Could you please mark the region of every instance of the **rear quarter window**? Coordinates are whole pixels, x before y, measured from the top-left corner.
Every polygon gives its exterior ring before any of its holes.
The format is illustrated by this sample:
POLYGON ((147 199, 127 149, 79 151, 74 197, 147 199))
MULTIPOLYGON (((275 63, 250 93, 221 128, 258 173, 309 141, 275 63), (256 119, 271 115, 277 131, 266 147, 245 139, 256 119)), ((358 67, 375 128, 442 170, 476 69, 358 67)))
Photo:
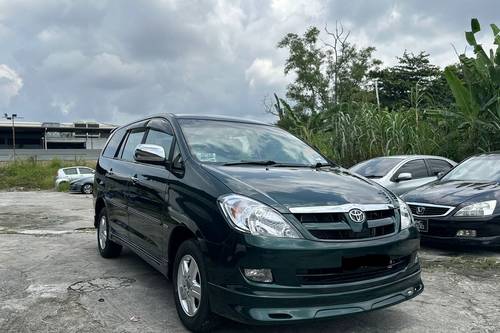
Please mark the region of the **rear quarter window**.
POLYGON ((125 128, 120 128, 113 133, 106 146, 102 154, 102 156, 110 158, 114 158, 116 155, 118 149, 126 131, 125 128))

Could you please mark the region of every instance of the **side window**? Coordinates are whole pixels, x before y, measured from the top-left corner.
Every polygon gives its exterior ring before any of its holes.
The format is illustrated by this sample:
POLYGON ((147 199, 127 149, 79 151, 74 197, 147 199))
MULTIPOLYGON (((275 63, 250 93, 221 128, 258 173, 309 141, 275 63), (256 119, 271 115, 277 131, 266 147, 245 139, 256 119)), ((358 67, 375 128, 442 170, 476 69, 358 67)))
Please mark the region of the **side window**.
POLYGON ((77 168, 79 169, 79 173, 82 174, 89 174, 87 175, 93 174, 93 170, 89 168, 77 168))
POLYGON ((396 172, 395 177, 396 178, 402 173, 411 173, 412 177, 412 179, 417 179, 422 178, 429 177, 427 168, 425 164, 424 160, 420 159, 421 160, 416 160, 410 161, 405 164, 396 172))
POLYGON ((452 168, 451 164, 444 160, 432 159, 428 159, 427 162, 429 166, 431 173, 432 176, 434 176, 441 172, 446 172, 452 168))
POLYGON ((113 158, 116 156, 117 150, 122 140, 125 133, 125 128, 120 128, 114 132, 109 140, 107 145, 102 154, 104 157, 113 158))
POLYGON ((165 154, 168 158, 170 151, 173 139, 173 136, 164 132, 159 131, 152 129, 151 128, 148 132, 145 142, 147 144, 152 144, 160 146, 164 148, 165 154))
POLYGON ((78 173, 76 168, 68 168, 63 170, 66 175, 74 175, 78 174, 78 173))
POLYGON ((134 153, 137 146, 142 143, 142 140, 145 132, 144 128, 139 130, 134 130, 130 132, 126 140, 122 153, 121 158, 124 160, 130 161, 134 161, 134 153))

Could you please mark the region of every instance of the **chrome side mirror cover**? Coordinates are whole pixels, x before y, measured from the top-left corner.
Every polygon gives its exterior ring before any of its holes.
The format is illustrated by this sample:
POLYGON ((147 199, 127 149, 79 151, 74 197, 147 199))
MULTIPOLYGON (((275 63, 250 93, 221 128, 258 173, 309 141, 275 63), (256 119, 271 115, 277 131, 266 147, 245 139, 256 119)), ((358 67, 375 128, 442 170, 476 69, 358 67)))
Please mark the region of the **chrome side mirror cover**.
POLYGON ((158 145, 150 144, 139 144, 136 148, 134 152, 134 159, 138 162, 146 163, 151 164, 166 164, 166 156, 164 148, 158 145))

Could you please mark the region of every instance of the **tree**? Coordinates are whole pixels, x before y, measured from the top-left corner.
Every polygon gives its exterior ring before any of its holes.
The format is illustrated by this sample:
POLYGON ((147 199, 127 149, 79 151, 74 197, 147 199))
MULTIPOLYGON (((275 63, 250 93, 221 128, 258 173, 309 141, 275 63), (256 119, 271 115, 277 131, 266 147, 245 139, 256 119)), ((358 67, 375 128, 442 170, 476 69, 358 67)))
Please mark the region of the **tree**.
POLYGON ((295 81, 288 85, 286 96, 295 102, 294 111, 302 114, 315 113, 323 109, 329 103, 328 88, 328 78, 323 74, 322 67, 325 61, 325 54, 317 44, 320 31, 315 27, 311 27, 305 32, 303 37, 299 37, 297 34, 289 33, 278 43, 278 48, 288 48, 289 52, 289 56, 286 61, 284 71, 287 76, 292 72, 296 74, 295 81))
POLYGON ((399 62, 395 66, 376 71, 370 73, 371 77, 378 80, 379 93, 381 104, 392 109, 400 107, 410 107, 418 105, 426 107, 434 107, 439 106, 450 100, 451 95, 445 82, 443 73, 438 66, 431 64, 428 54, 423 51, 417 54, 410 53, 405 51, 402 56, 397 58, 399 62))
POLYGON ((286 48, 290 52, 286 61, 284 71, 286 75, 295 73, 295 79, 287 88, 286 96, 291 102, 291 110, 299 115, 306 116, 329 110, 334 110, 340 104, 357 100, 366 101, 368 93, 365 88, 369 72, 376 69, 381 64, 381 60, 373 59, 374 47, 370 47, 358 49, 355 45, 348 42, 349 32, 346 32, 341 24, 337 24, 334 32, 329 31, 325 26, 325 33, 330 38, 326 41, 320 40, 320 31, 315 27, 308 28, 302 37, 292 33, 287 34, 278 44, 278 48, 286 48))

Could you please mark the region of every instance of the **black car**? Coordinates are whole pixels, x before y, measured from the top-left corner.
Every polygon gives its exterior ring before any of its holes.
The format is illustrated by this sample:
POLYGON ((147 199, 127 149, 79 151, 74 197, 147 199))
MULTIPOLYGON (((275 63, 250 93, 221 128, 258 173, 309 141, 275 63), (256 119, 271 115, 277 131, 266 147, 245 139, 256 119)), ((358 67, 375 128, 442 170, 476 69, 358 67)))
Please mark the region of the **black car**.
POLYGON ((421 233, 422 240, 460 245, 476 245, 500 247, 500 207, 497 203, 500 199, 500 152, 477 155, 469 158, 458 165, 437 181, 419 188, 408 193, 402 197, 410 207, 421 233))
POLYGON ((80 178, 71 182, 70 181, 69 190, 71 192, 76 192, 86 194, 92 194, 93 192, 94 176, 93 174, 91 175, 86 177, 80 178))
POLYGON ((213 313, 246 323, 276 323, 324 318, 383 308, 415 297, 423 290, 417 253, 419 246, 419 234, 406 204, 379 185, 335 165, 296 137, 276 127, 256 122, 215 117, 185 116, 165 114, 141 120, 119 128, 113 133, 98 161, 95 180, 95 226, 98 230, 98 249, 104 258, 117 257, 123 245, 127 246, 173 281, 173 294, 179 316, 186 327, 194 331, 206 330, 212 323, 213 313))

